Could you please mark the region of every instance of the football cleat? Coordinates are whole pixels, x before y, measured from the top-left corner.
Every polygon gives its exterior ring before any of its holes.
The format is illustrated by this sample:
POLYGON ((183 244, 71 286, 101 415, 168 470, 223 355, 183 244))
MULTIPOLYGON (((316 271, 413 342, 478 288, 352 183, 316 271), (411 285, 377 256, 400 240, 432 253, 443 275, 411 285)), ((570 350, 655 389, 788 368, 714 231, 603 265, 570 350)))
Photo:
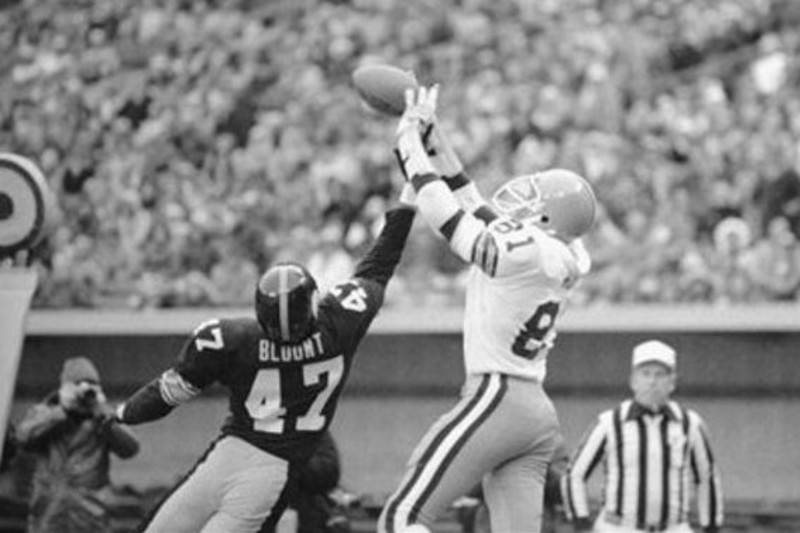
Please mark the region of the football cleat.
POLYGON ((312 331, 316 319, 317 303, 317 283, 311 274, 302 266, 292 263, 284 263, 273 266, 264 273, 257 284, 255 303, 256 316, 266 336, 272 340, 285 343, 297 343, 308 337, 312 331))
POLYGON ((595 196, 589 183, 579 175, 571 171, 563 169, 550 169, 539 173, 520 176, 511 179, 496 191, 492 198, 493 205, 503 214, 522 222, 531 221, 549 233, 562 240, 568 242, 587 233, 593 224, 597 209, 595 196))

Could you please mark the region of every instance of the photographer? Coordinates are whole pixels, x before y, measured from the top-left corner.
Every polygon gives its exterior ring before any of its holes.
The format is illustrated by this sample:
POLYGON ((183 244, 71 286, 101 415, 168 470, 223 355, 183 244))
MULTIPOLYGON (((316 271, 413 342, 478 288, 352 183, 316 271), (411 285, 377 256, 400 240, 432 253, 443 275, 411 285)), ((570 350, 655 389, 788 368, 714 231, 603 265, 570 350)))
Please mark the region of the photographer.
POLYGON ((139 451, 139 444, 133 435, 113 421, 113 409, 107 404, 96 368, 87 358, 79 357, 66 360, 61 375, 60 388, 48 396, 44 401, 33 406, 17 427, 17 438, 20 446, 34 455, 36 461, 28 521, 28 533, 69 532, 106 532, 111 530, 105 501, 112 495, 109 473, 111 451, 121 458, 131 458, 139 451))

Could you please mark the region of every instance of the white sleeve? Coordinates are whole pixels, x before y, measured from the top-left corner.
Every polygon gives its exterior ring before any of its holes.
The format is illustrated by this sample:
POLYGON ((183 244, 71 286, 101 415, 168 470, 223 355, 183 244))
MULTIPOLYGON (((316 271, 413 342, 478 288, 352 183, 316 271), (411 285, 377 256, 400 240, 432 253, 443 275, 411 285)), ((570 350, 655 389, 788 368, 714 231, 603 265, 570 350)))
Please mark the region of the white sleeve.
MULTIPOLYGON (((453 194, 443 181, 435 180, 427 183, 417 191, 417 206, 424 219, 447 240, 452 250, 463 260, 477 266, 490 276, 496 276, 500 260, 500 250, 493 226, 489 226, 461 207, 453 194)), ((523 257, 524 262, 530 260, 523 257)))
POLYGON ((471 180, 466 184, 452 192, 461 206, 466 211, 471 213, 484 206, 488 204, 487 203, 482 196, 476 186, 471 180))
POLYGON ((445 178, 445 182, 453 193, 460 206, 467 212, 472 214, 479 220, 488 225, 499 217, 498 213, 488 204, 479 191, 475 183, 471 180, 463 173, 451 178, 445 178))
POLYGON ((587 494, 587 481, 605 455, 607 450, 610 419, 607 411, 599 417, 595 425, 587 434, 571 460, 567 470, 561 481, 561 486, 565 512, 570 520, 589 517, 590 513, 589 502, 587 494))
POLYGON ((483 272, 492 277, 502 277, 514 274, 522 270, 540 269, 545 276, 564 286, 570 286, 589 268, 589 258, 582 246, 572 249, 566 244, 535 227, 509 218, 499 217, 487 225, 473 214, 466 211, 459 204, 453 193, 445 183, 434 175, 418 176, 417 206, 424 219, 447 240, 452 250, 463 260, 479 267, 483 272))

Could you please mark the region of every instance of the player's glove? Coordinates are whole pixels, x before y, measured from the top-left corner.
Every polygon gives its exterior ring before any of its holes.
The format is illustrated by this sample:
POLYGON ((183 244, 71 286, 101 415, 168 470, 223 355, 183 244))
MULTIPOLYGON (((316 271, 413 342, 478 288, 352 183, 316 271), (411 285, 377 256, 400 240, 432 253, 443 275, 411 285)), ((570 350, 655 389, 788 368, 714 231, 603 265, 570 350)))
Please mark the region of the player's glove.
POLYGON ((429 88, 422 86, 415 89, 411 88, 407 89, 405 93, 406 107, 397 127, 396 134, 399 140, 405 133, 415 132, 418 136, 427 131, 429 125, 434 122, 437 105, 439 88, 438 83, 429 88))
POLYGON ((408 89, 405 94, 406 98, 406 107, 397 127, 396 134, 397 140, 396 155, 405 179, 410 180, 415 176, 436 174, 436 170, 429 158, 422 140, 422 134, 434 120, 438 95, 438 84, 430 88, 422 87, 415 89, 408 89))
POLYGON ((463 165, 455 151, 449 138, 440 123, 435 119, 427 128, 422 138, 425 147, 431 161, 439 174, 447 181, 455 178, 463 173, 464 169, 463 165))

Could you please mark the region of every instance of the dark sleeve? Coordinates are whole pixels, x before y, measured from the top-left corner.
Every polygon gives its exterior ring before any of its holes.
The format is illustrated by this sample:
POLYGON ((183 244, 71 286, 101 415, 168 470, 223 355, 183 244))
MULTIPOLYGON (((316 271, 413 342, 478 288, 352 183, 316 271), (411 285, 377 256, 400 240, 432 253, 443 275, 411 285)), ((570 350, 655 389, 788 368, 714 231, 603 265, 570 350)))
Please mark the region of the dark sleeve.
POLYGON ((383 229, 370 249, 357 265, 354 277, 372 280, 383 286, 387 285, 399 262, 414 220, 415 210, 410 207, 398 207, 387 211, 385 216, 386 220, 383 229))
POLYGON ((193 333, 182 349, 175 365, 160 376, 141 388, 125 403, 118 413, 119 420, 127 424, 137 424, 151 421, 164 417, 176 406, 190 400, 197 395, 205 388, 225 375, 225 362, 231 336, 231 322, 215 319, 201 324, 193 333))
POLYGON ((109 447, 111 451, 119 457, 125 459, 133 457, 138 453, 140 448, 139 443, 135 436, 127 429, 112 421, 107 428, 108 433, 109 447))
POLYGON ((150 382, 138 390, 122 405, 117 414, 120 422, 133 425, 148 422, 162 418, 171 412, 174 406, 167 403, 162 397, 160 390, 160 383, 161 377, 154 379, 150 382))
POLYGON ((240 330, 233 321, 216 319, 204 323, 197 327, 181 351, 174 369, 182 380, 183 388, 197 392, 224 378, 227 368, 226 362, 232 360, 229 356, 231 348, 238 340, 240 330))
POLYGON ((50 438, 66 423, 68 416, 66 412, 58 403, 45 402, 34 405, 27 413, 23 419, 18 425, 16 435, 17 440, 22 448, 29 449, 33 449, 49 442, 50 438))
POLYGON ((473 215, 477 218, 482 221, 488 226, 492 221, 493 221, 500 217, 487 205, 482 205, 473 212, 473 215))

